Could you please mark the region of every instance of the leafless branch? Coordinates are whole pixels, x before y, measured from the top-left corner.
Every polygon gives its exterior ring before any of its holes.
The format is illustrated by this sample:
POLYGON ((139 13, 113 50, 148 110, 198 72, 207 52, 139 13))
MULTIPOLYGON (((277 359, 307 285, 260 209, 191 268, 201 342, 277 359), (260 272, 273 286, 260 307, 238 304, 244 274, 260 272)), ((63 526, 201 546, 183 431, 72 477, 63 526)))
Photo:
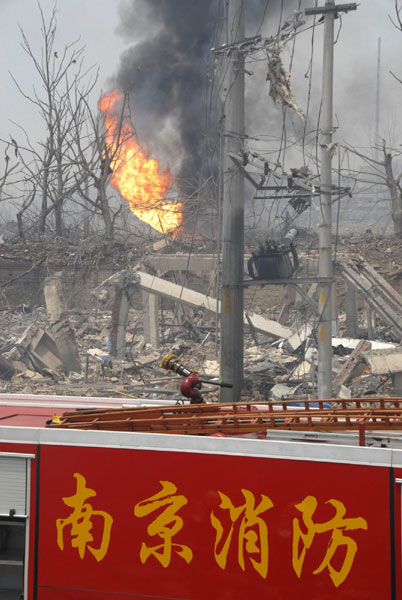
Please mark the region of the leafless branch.
POLYGON ((389 72, 398 82, 402 84, 402 80, 393 73, 394 72, 390 70, 389 72))
POLYGON ((394 6, 396 21, 389 15, 388 15, 391 22, 394 26, 396 28, 401 31, 402 31, 402 18, 401 16, 402 6, 399 6, 399 4, 398 0, 394 0, 394 6))

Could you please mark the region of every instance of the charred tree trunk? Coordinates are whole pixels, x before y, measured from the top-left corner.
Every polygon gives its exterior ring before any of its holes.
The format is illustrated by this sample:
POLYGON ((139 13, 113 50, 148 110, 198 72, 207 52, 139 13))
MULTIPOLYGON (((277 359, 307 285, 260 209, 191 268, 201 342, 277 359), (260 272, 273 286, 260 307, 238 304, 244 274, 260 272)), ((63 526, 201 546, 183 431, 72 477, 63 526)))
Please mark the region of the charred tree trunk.
POLYGON ((24 239, 23 223, 23 219, 22 218, 23 212, 21 211, 19 212, 18 212, 16 216, 18 228, 18 236, 20 239, 24 239))
POLYGON ((63 230, 62 209, 62 202, 58 201, 55 206, 55 232, 57 237, 62 237, 63 235, 63 230))
POLYGON ((48 215, 48 178, 47 171, 45 168, 45 172, 43 180, 42 189, 42 193, 41 212, 39 218, 38 227, 40 232, 43 233, 45 232, 47 215, 48 215))
POLYGON ((109 205, 105 186, 101 184, 99 190, 99 197, 101 209, 102 217, 104 221, 105 229, 105 237, 111 240, 113 237, 113 222, 109 205))
POLYGON ((110 158, 106 146, 104 149, 104 156, 101 167, 102 171, 98 186, 100 207, 105 226, 105 237, 109 240, 113 240, 113 232, 114 224, 107 194, 107 184, 109 175, 112 173, 110 158))
POLYGON ((389 153, 385 153, 384 161, 386 176, 387 186, 390 192, 392 205, 392 213, 391 213, 393 224, 395 237, 402 238, 402 202, 401 191, 398 184, 398 180, 394 177, 392 165, 392 155, 389 153))

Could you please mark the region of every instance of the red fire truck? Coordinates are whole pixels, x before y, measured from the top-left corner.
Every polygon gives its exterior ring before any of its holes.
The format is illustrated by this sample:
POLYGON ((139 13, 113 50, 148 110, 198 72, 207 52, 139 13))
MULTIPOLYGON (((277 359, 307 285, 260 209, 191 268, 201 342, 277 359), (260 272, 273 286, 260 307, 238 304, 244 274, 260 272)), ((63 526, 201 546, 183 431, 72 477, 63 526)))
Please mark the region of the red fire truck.
POLYGON ((24 409, 18 415, 9 408, 6 419, 0 410, 0 446, 0 600, 85 600, 142 599, 187 600, 260 598, 314 600, 402 600, 401 563, 401 507, 402 453, 400 449, 360 447, 333 444, 105 431, 47 429, 42 426, 53 410, 24 409))

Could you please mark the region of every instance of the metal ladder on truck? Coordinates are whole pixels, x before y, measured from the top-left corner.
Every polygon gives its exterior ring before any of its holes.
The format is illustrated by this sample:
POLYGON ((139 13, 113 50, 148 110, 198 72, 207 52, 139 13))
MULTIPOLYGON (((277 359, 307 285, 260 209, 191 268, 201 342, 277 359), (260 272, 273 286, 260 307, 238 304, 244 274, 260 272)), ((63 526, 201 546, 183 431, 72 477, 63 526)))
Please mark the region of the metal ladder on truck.
POLYGON ((56 428, 127 431, 173 434, 237 436, 251 434, 266 434, 268 430, 337 432, 348 431, 402 431, 402 398, 391 398, 366 398, 343 400, 338 399, 321 401, 308 399, 266 402, 244 402, 223 404, 213 403, 208 404, 141 407, 67 412, 47 425, 56 428))

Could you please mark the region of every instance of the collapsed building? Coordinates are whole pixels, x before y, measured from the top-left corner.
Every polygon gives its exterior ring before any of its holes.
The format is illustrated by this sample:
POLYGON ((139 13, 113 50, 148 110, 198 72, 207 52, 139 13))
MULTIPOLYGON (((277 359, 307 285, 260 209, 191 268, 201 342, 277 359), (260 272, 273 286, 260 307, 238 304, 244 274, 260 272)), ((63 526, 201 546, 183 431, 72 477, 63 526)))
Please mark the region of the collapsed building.
MULTIPOLYGON (((91 389, 91 374, 101 375, 103 387, 119 382, 126 394, 139 395, 154 381, 158 381, 157 389, 168 384, 167 396, 180 386, 160 368, 161 360, 166 353, 172 351, 190 361, 190 366, 209 378, 219 378, 218 349, 220 302, 214 287, 219 258, 215 253, 205 252, 205 244, 199 243, 199 250, 191 253, 175 252, 180 242, 162 240, 134 253, 131 247, 111 266, 103 265, 87 276, 88 262, 77 265, 76 258, 62 251, 46 264, 19 256, 17 250, 2 253, 2 284, 9 306, 3 308, 3 330, 1 375, 5 389, 19 391, 39 386, 41 393, 62 389, 64 380, 70 385, 91 389), (17 297, 24 300, 10 307, 17 297)), ((398 354, 402 333, 401 298, 397 290, 399 273, 396 260, 388 266, 389 248, 398 253, 399 241, 371 239, 362 240, 372 254, 376 269, 365 259, 350 251, 354 246, 353 240, 342 246, 337 255, 337 304, 334 319, 337 329, 333 333, 333 367, 334 397, 358 397, 365 393, 383 394, 385 388, 393 395, 399 388, 398 354), (377 350, 383 352, 381 366, 374 357, 377 350)), ((316 251, 302 249, 303 243, 298 242, 297 263, 283 262, 284 251, 273 248, 273 260, 286 265, 284 275, 295 277, 291 284, 260 287, 256 267, 257 249, 244 260, 245 277, 251 271, 255 284, 245 294, 254 301, 252 307, 247 300, 244 321, 246 329, 244 398, 283 399, 297 395, 316 395, 316 331, 318 312, 316 300, 317 285, 314 281, 317 265, 316 251)), ((216 399, 216 389, 207 392, 207 398, 216 399)))

